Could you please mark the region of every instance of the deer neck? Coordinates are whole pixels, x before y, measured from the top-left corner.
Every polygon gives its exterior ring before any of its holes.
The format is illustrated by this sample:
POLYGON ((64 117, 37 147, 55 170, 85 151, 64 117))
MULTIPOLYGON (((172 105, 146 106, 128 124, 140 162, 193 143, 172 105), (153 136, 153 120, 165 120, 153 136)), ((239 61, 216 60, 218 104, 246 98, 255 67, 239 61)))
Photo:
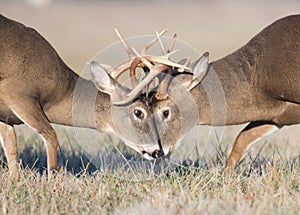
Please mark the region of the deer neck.
POLYGON ((197 86, 191 91, 197 103, 199 114, 199 123, 202 124, 219 126, 244 123, 254 119, 259 115, 257 108, 255 106, 255 97, 253 94, 253 77, 255 70, 255 60, 251 57, 254 55, 247 50, 242 49, 226 57, 211 63, 207 75, 198 86, 197 86))
POLYGON ((68 86, 65 90, 64 95, 58 102, 48 104, 45 112, 50 122, 63 125, 96 129, 103 131, 108 131, 111 129, 109 121, 111 123, 110 110, 111 107, 110 102, 110 98, 108 94, 103 93, 96 88, 92 82, 92 81, 84 79, 73 72, 71 72, 71 78, 69 80, 68 86))
POLYGON ((110 130, 111 119, 110 110, 111 109, 110 96, 107 94, 103 93, 97 89, 92 81, 79 77, 76 84, 73 94, 72 103, 72 126, 83 127, 98 129, 102 131, 106 131, 110 130))

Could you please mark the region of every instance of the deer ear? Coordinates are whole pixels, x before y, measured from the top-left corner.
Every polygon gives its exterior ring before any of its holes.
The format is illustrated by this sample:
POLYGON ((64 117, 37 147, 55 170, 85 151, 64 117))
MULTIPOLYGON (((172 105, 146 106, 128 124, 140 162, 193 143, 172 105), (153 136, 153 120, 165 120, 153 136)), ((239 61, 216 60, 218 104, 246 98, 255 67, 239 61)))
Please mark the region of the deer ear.
POLYGON ((98 90, 99 90, 110 95, 112 95, 116 88, 115 81, 107 72, 105 69, 96 62, 94 61, 93 60, 90 64, 90 71, 92 78, 92 80, 98 90))
POLYGON ((188 87, 189 92, 191 90, 197 85, 201 82, 207 73, 208 72, 209 60, 209 54, 210 53, 206 52, 195 62, 194 62, 192 66, 193 70, 193 77, 191 82, 188 87))

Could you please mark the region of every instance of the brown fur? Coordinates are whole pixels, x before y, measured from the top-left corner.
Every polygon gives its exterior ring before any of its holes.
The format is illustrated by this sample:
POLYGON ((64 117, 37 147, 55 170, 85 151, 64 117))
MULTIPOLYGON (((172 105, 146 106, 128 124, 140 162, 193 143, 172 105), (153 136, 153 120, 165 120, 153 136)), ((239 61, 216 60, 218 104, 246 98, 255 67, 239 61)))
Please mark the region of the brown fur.
POLYGON ((1 140, 8 162, 10 172, 13 176, 18 176, 17 145, 13 125, 24 123, 36 130, 46 143, 48 170, 57 169, 57 149, 58 141, 55 132, 50 123, 92 128, 101 131, 114 133, 135 149, 149 157, 156 155, 162 149, 157 142, 156 132, 153 128, 153 121, 148 118, 141 120, 134 117, 134 107, 149 113, 147 106, 138 100, 125 107, 112 107, 111 100, 116 99, 123 95, 128 93, 128 89, 118 84, 116 80, 111 79, 110 84, 116 84, 112 86, 95 86, 97 80, 103 80, 103 76, 107 77, 106 71, 101 73, 102 69, 95 64, 93 72, 95 78, 93 82, 81 78, 64 63, 53 48, 38 32, 19 23, 0 15, 0 132, 1 140), (114 93, 110 95, 97 89, 98 87, 108 89, 117 89, 114 93), (146 127, 151 129, 146 134, 140 131, 146 127), (116 114, 113 119, 112 113, 116 114))
MULTIPOLYGON (((221 59, 211 63, 211 67, 216 73, 222 85, 226 100, 226 125, 233 124, 239 124, 251 121, 263 120, 285 125, 300 123, 300 37, 300 16, 296 15, 279 20, 266 28, 240 49, 233 53, 221 59)), ((209 80, 209 73, 208 77, 204 78, 201 84, 192 90, 199 107, 200 120, 205 124, 222 125, 222 124, 211 122, 210 110, 207 106, 201 104, 206 104, 203 87, 209 80)))
MULTIPOLYGON (((234 144, 232 153, 227 162, 228 168, 233 168, 249 144, 262 137, 272 133, 269 128, 279 128, 285 125, 291 125, 300 123, 300 15, 294 15, 279 20, 267 27, 253 38, 245 45, 231 54, 223 58, 209 64, 207 71, 202 73, 205 75, 199 84, 190 90, 196 104, 195 106, 186 101, 186 105, 192 110, 196 109, 198 112, 198 120, 196 124, 220 126, 229 125, 235 125, 250 122, 246 129, 241 132, 234 144)), ((166 132, 162 144, 174 146, 183 136, 176 128, 177 124, 172 125, 170 120, 169 128, 166 132), (164 143, 168 136, 172 136, 176 141, 164 143)), ((175 79, 179 79, 184 86, 188 86, 192 81, 192 75, 186 74, 178 74, 175 79)), ((170 88, 168 93, 174 95, 178 94, 177 88, 170 88)), ((174 116, 178 120, 182 120, 182 115, 174 116)), ((169 100, 168 106, 172 105, 173 101, 169 100)), ((192 116, 189 120, 197 116, 190 113, 192 116)), ((182 100, 186 100, 186 96, 182 96, 182 100)))

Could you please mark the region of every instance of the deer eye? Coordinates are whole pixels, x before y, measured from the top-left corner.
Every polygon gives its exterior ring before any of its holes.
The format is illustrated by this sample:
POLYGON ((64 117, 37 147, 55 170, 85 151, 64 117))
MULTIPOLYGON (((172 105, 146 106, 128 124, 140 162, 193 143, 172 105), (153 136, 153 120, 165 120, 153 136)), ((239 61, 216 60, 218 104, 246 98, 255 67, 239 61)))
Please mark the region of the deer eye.
POLYGON ((170 115, 169 110, 164 110, 162 113, 162 115, 164 119, 168 119, 169 115, 170 115))
POLYGON ((143 120, 144 119, 144 115, 143 111, 139 109, 135 109, 134 112, 134 114, 138 119, 143 120))

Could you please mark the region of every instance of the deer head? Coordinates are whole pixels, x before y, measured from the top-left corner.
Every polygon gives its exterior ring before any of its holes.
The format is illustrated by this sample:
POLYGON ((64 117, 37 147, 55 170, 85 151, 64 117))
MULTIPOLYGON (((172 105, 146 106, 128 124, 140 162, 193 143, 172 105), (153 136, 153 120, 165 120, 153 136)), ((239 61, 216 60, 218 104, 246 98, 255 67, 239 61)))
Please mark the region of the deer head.
POLYGON ((182 71, 178 72, 179 68, 173 68, 172 72, 161 81, 160 86, 157 91, 153 93, 151 105, 155 113, 163 112, 163 119, 156 121, 158 127, 163 128, 159 134, 161 144, 166 152, 170 152, 179 146, 179 144, 187 132, 199 122, 197 103, 190 91, 201 82, 208 70, 208 53, 206 53, 192 64, 188 64, 188 59, 184 63, 188 65, 192 72, 182 71))
MULTIPOLYGON (((129 60, 115 68, 105 67, 94 61, 90 63, 90 70, 93 82, 99 91, 106 93, 110 96, 111 104, 111 125, 113 125, 111 132, 120 137, 126 144, 140 153, 147 159, 155 159, 168 153, 169 149, 161 145, 160 135, 161 131, 165 129, 164 122, 169 120, 170 116, 168 114, 169 108, 157 110, 158 107, 152 108, 152 103, 156 103, 157 96, 154 98, 147 88, 153 86, 152 80, 164 72, 171 73, 172 71, 171 66, 175 66, 183 69, 187 67, 168 60, 169 53, 162 56, 156 56, 146 55, 147 49, 159 39, 157 38, 153 40, 139 53, 129 46, 117 30, 116 31, 129 57, 129 60), (133 88, 132 90, 121 84, 117 80, 120 75, 129 70, 133 88), (138 79, 136 76, 135 69, 140 66, 149 75, 138 84, 138 79)), ((163 30, 159 35, 161 35, 167 31, 163 30)))
POLYGON ((109 94, 113 105, 112 110, 112 119, 114 122, 114 132, 128 145, 140 153, 147 159, 153 159, 168 154, 189 129, 197 122, 198 117, 191 117, 194 111, 197 116, 197 110, 192 106, 196 103, 190 102, 185 103, 182 97, 193 100, 189 92, 192 89, 201 81, 207 70, 208 64, 208 53, 204 54, 196 63, 189 65, 194 68, 188 67, 189 60, 182 61, 178 63, 170 60, 170 56, 174 53, 172 51, 176 37, 175 33, 169 49, 166 52, 159 37, 167 31, 164 30, 153 40, 139 53, 128 45, 118 31, 116 31, 129 57, 128 61, 109 71, 106 70, 96 62, 91 62, 91 73, 94 84, 101 91, 109 94), (116 79, 127 70, 129 70, 133 88, 132 90, 120 84, 116 79), (163 56, 146 55, 146 50, 157 41, 161 44, 163 56), (137 67, 142 67, 146 75, 140 82, 136 76, 135 71, 137 67), (175 77, 180 73, 187 74, 179 76, 181 80, 175 77), (155 84, 154 79, 158 79, 159 84, 155 84), (128 127, 132 128, 129 132, 128 127))
MULTIPOLYGON (((141 154, 147 159, 153 159, 163 155, 163 151, 159 142, 157 132, 155 125, 155 121, 148 106, 146 100, 145 102, 141 96, 140 98, 125 105, 119 106, 113 105, 110 112, 111 118, 111 125, 113 126, 112 133, 119 137, 129 146, 141 154)), ((90 70, 91 72, 93 81, 97 89, 110 95, 110 99, 112 104, 125 100, 127 96, 131 91, 130 89, 122 85, 115 79, 102 67, 97 62, 92 62, 90 70)))
POLYGON ((206 53, 195 62, 189 65, 187 62, 183 65, 187 64, 192 72, 188 72, 176 67, 170 67, 159 74, 162 78, 158 86, 151 89, 151 92, 148 92, 148 97, 143 99, 148 101, 147 104, 157 129, 157 137, 161 146, 164 155, 166 155, 173 150, 178 147, 180 142, 188 131, 197 124, 199 119, 198 114, 198 110, 196 102, 190 91, 199 84, 205 76, 208 71, 209 63, 209 54, 206 53))

